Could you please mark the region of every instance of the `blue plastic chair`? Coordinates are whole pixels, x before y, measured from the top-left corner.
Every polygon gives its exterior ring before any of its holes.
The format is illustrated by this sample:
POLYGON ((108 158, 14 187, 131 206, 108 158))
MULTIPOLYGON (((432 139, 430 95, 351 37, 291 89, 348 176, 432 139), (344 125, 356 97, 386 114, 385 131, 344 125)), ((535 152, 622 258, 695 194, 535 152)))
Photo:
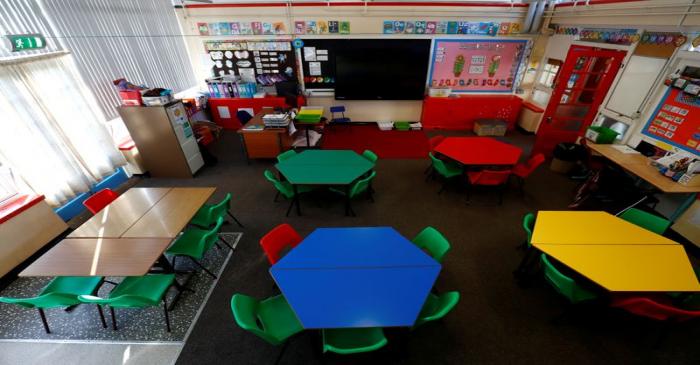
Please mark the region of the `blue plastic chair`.
POLYGON ((344 116, 345 106, 330 106, 331 115, 331 119, 328 126, 343 125, 350 126, 351 119, 344 116), (336 114, 340 114, 340 116, 336 118, 336 114))
POLYGON ((242 125, 244 125, 250 121, 253 117, 248 111, 243 110, 239 110, 238 112, 237 110, 236 116, 239 121, 242 125))

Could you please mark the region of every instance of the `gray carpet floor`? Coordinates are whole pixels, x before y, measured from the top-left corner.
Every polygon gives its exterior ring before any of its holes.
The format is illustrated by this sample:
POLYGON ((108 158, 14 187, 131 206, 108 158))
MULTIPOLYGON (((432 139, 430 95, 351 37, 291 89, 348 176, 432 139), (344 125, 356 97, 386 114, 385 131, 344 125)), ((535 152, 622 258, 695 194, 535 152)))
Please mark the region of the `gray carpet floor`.
MULTIPOLYGON (((512 363, 547 364, 696 364, 700 355, 700 328, 696 322, 664 330, 662 338, 656 325, 609 310, 588 309, 556 325, 551 322, 567 308, 567 303, 542 281, 535 281, 527 287, 519 287, 511 275, 523 253, 513 248, 525 239, 520 220, 527 211, 567 209, 575 183, 544 168, 537 170, 527 183, 523 197, 512 188, 505 196, 503 206, 496 205, 496 195, 486 190, 476 192, 468 206, 463 193, 451 189, 438 196, 439 184, 423 182, 427 160, 379 160, 374 184, 376 202, 358 201, 353 205, 358 217, 345 217, 341 200, 324 202, 320 206, 302 199, 303 216, 285 217, 286 202, 273 203, 274 190, 263 177, 263 170, 273 168, 273 161, 255 161, 248 165, 242 155, 238 136, 229 132, 211 149, 220 162, 201 171, 193 180, 145 179, 138 186, 216 186, 218 190, 211 201, 221 199, 227 191, 233 193, 233 211, 245 226, 243 238, 205 307, 178 360, 178 364, 272 364, 280 349, 235 326, 230 309, 230 297, 238 291, 261 299, 278 293, 268 272, 269 265, 258 245, 259 238, 276 225, 287 221, 305 236, 317 227, 388 225, 410 238, 429 225, 438 229, 451 241, 452 249, 445 259, 437 285, 438 291, 459 290, 462 296, 456 308, 441 321, 428 324, 413 331, 398 329, 387 331, 390 343, 378 352, 354 356, 320 356, 320 335, 310 330, 292 339, 281 364, 345 363, 418 364, 512 363)), ((514 132, 506 140, 528 149, 534 138, 514 132)))

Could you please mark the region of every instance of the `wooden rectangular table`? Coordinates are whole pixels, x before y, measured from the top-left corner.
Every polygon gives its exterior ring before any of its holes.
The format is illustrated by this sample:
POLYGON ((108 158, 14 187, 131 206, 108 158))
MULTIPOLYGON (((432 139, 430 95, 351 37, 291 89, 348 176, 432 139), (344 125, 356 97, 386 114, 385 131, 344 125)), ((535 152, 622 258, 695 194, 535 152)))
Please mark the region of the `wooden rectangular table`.
POLYGON ((121 238, 76 238, 72 239, 65 239, 52 248, 19 274, 19 276, 139 276, 147 274, 171 242, 172 238, 141 238, 137 239, 121 238))
POLYGON ((131 188, 69 235, 68 238, 94 238, 149 237, 165 237, 174 238, 182 230, 197 211, 211 196, 216 189, 211 187, 199 188, 186 187, 188 188, 131 188))
POLYGON ((131 188, 99 212, 23 271, 19 276, 60 276, 64 275, 87 276, 137 276, 146 274, 159 259, 164 260, 163 253, 171 243, 185 227, 197 211, 211 196, 216 189, 212 187, 195 188, 191 187, 175 188, 131 188))
POLYGON ((267 114, 275 113, 273 108, 263 108, 261 112, 255 114, 252 119, 237 131, 241 138, 243 151, 248 161, 251 159, 264 158, 274 158, 281 153, 291 148, 293 140, 292 136, 289 135, 289 131, 287 127, 281 128, 264 128, 264 123, 261 117, 267 114), (254 126, 260 129, 248 130, 245 128, 254 126))

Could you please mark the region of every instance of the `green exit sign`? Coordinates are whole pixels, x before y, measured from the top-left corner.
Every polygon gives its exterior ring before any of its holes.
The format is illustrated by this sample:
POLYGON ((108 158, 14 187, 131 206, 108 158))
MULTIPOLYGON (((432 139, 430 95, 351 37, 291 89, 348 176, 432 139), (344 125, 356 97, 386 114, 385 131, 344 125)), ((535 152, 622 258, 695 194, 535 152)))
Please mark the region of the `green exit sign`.
POLYGON ((12 52, 16 52, 30 50, 40 49, 46 47, 46 41, 44 37, 40 34, 28 34, 24 35, 7 35, 7 37, 11 43, 12 52))

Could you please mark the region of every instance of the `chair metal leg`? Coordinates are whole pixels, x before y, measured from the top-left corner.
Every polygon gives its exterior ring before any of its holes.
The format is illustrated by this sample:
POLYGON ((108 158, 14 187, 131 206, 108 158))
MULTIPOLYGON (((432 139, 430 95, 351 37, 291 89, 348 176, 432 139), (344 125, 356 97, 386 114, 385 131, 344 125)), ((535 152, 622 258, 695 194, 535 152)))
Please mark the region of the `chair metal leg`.
MULTIPOLYGON (((229 210, 227 213, 239 226, 239 227, 244 228, 244 227, 241 223, 229 210)), ((279 192, 278 193, 279 195, 279 192)))
POLYGON ((116 317, 114 307, 109 306, 112 320, 112 326, 115 331, 119 328, 117 328, 117 324, 116 317))
POLYGON ((39 313, 46 333, 49 334, 51 333, 47 320, 45 314, 44 310, 41 308, 37 308, 39 313))
POLYGON ((279 353, 275 362, 275 365, 279 364, 280 361, 288 346, 289 342, 289 340, 286 340, 282 348, 279 353))
POLYGON ((167 332, 171 332, 170 319, 169 320, 168 307, 167 300, 164 296, 163 301, 163 307, 165 319, 166 324, 167 332))
POLYGON ((100 304, 96 304, 100 318, 103 328, 107 328, 107 325, 102 308, 100 304))
POLYGON ((218 240, 225 244, 229 249, 233 250, 233 247, 220 237, 218 237, 218 240))
POLYGON ((280 193, 278 190, 273 200, 273 202, 277 202, 280 195, 280 193))
POLYGON ((205 267, 199 262, 195 259, 191 257, 190 258, 192 262, 193 262, 214 279, 217 279, 217 276, 215 275, 209 270, 205 267))
POLYGON ((293 198, 291 201, 286 213, 286 217, 288 217, 295 203, 295 199, 293 198))
POLYGON ((444 190, 446 189, 447 182, 448 181, 444 180, 440 190, 438 191, 438 195, 441 195, 444 190))

